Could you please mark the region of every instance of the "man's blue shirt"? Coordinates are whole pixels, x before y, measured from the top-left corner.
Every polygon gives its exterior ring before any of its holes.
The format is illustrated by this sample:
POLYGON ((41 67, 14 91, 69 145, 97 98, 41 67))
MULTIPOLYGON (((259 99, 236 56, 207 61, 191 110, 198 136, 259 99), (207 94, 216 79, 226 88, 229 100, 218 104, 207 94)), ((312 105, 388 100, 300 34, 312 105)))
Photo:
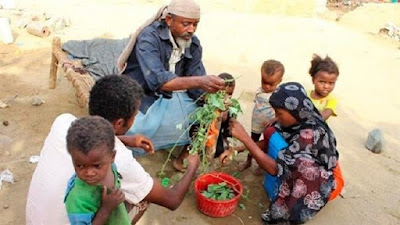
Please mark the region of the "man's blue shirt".
MULTIPOLYGON (((144 90, 146 96, 141 100, 140 112, 145 113, 152 103, 161 96, 171 99, 172 93, 160 90, 161 86, 167 82, 178 76, 201 76, 206 74, 202 61, 202 48, 199 39, 195 36, 192 37, 192 43, 189 48, 185 49, 185 53, 181 60, 176 65, 175 70, 175 74, 169 71, 169 61, 172 51, 172 44, 169 38, 169 29, 167 25, 164 21, 156 21, 142 31, 137 40, 134 48, 127 62, 127 67, 124 73, 138 82, 144 90)), ((200 89, 191 89, 186 91, 192 99, 197 99, 204 92, 200 89)))

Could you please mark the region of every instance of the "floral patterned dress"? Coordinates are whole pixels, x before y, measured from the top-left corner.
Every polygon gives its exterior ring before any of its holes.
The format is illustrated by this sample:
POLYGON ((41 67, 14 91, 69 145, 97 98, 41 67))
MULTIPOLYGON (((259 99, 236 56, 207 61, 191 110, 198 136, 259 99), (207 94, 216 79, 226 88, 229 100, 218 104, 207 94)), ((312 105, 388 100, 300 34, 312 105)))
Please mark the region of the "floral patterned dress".
POLYGON ((280 85, 270 98, 270 102, 273 107, 287 110, 300 123, 291 127, 282 127, 279 123, 275 124, 276 130, 282 134, 288 144, 288 147, 279 152, 277 160, 278 168, 277 176, 281 184, 279 188, 278 196, 262 216, 263 221, 267 223, 274 223, 282 221, 289 221, 293 223, 303 223, 308 220, 325 206, 329 199, 331 192, 335 189, 336 183, 333 174, 333 169, 336 167, 339 154, 336 148, 336 141, 334 135, 312 103, 303 87, 297 83, 291 82, 280 85))

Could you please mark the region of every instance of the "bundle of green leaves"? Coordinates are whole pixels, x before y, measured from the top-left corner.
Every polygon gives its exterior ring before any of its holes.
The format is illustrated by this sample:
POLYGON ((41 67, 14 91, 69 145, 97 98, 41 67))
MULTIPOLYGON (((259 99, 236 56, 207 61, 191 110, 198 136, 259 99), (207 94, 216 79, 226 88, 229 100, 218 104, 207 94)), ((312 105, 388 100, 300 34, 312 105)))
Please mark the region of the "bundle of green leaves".
POLYGON ((222 182, 218 184, 209 184, 207 187, 207 189, 202 191, 201 193, 204 197, 215 200, 227 200, 231 199, 235 197, 234 191, 224 182, 222 182))
POLYGON ((202 154, 202 168, 207 168, 209 164, 206 158, 205 149, 205 144, 207 140, 211 124, 217 116, 217 111, 228 111, 231 117, 236 118, 239 113, 242 112, 240 104, 238 100, 233 98, 228 98, 225 91, 220 91, 216 93, 207 93, 205 97, 206 100, 204 105, 196 110, 193 116, 194 120, 198 122, 199 126, 198 130, 192 140, 192 143, 189 150, 191 154, 196 153, 202 154), (231 101, 227 105, 226 101, 231 101))
MULTIPOLYGON (((201 169, 204 173, 206 171, 210 163, 208 162, 205 149, 206 149, 205 143, 206 143, 211 125, 213 121, 218 115, 217 111, 228 111, 231 117, 236 118, 238 114, 242 112, 240 104, 238 100, 239 99, 229 98, 225 91, 220 91, 216 93, 206 93, 204 97, 205 101, 202 107, 197 108, 190 116, 192 117, 194 122, 190 125, 198 124, 198 129, 196 133, 192 139, 192 143, 189 149, 190 154, 198 153, 201 157, 201 169), (226 103, 229 101, 229 104, 226 103)), ((162 178, 165 174, 164 170, 167 163, 170 159, 171 155, 177 144, 179 140, 177 140, 176 144, 172 148, 165 163, 163 165, 159 174, 162 178)), ((185 135, 188 130, 184 130, 181 136, 185 135)), ((178 127, 182 127, 181 123, 178 127)), ((184 160, 184 165, 186 164, 184 160)))

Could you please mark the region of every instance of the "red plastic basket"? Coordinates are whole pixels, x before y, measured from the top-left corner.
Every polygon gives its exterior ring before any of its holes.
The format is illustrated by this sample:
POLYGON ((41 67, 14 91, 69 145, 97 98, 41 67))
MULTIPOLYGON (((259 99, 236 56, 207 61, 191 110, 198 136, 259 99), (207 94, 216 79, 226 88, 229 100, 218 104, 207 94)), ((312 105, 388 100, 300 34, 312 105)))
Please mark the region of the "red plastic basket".
POLYGON ((213 172, 202 175, 195 180, 194 187, 196 195, 198 209, 203 213, 208 216, 213 217, 225 217, 233 213, 237 207, 239 199, 243 191, 243 187, 240 181, 228 174, 219 172, 213 172), (217 184, 223 182, 225 182, 233 189, 235 196, 234 198, 227 200, 215 200, 207 198, 201 194, 201 191, 205 190, 209 184, 217 184))

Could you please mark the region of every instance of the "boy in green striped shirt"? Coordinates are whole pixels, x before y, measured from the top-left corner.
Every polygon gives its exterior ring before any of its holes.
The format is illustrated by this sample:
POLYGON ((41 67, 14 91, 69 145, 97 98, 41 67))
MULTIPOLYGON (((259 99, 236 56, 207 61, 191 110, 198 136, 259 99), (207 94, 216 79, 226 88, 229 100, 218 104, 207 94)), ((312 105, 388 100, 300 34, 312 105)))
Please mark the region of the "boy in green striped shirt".
POLYGON ((125 197, 120 189, 120 176, 117 171, 114 163, 115 153, 114 147, 115 143, 115 136, 113 127, 109 122, 101 117, 95 116, 90 116, 79 119, 73 122, 67 133, 67 147, 68 151, 71 155, 76 174, 73 175, 69 182, 64 200, 69 220, 72 225, 77 224, 119 224, 117 225, 131 224, 124 203, 125 197))

